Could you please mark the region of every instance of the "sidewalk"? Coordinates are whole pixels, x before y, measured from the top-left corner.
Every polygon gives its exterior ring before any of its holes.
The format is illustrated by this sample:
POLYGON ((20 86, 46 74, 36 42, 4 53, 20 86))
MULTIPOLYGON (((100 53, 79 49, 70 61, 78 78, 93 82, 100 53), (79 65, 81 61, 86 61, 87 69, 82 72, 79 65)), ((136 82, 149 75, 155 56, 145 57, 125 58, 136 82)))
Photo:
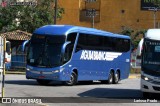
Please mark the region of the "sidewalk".
POLYGON ((139 74, 130 74, 129 77, 130 79, 139 78, 142 76, 139 74))
MULTIPOLYGON (((6 71, 6 74, 16 74, 25 75, 25 72, 12 71, 6 71)), ((140 74, 130 74, 129 77, 130 79, 139 78, 140 78, 140 74)))

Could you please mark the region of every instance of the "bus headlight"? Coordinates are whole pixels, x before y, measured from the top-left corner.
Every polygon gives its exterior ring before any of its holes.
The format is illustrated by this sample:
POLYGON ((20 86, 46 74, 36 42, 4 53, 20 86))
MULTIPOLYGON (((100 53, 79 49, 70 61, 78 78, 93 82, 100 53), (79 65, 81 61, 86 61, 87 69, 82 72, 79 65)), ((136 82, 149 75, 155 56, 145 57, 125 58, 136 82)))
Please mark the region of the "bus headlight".
POLYGON ((149 79, 150 78, 146 77, 143 79, 148 81, 149 79))
POLYGON ((26 68, 27 71, 30 71, 30 68, 26 68))
POLYGON ((54 70, 56 71, 52 71, 52 73, 57 73, 61 71, 58 70, 54 70))
POLYGON ((26 66, 26 69, 27 71, 31 71, 33 68, 28 66, 27 68, 26 66))
POLYGON ((146 81, 150 81, 151 79, 143 75, 141 75, 141 78, 146 81))
POLYGON ((66 68, 60 68, 60 72, 61 72, 66 68))

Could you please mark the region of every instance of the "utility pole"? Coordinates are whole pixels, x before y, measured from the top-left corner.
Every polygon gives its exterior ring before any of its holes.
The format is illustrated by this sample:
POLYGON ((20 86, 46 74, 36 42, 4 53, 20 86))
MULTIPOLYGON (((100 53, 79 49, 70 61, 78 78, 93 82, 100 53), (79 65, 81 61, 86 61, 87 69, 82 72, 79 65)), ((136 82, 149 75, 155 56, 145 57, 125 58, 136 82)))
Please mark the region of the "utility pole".
POLYGON ((152 11, 153 11, 153 23, 155 29, 156 27, 156 12, 159 10, 155 7, 152 9, 148 9, 152 11))
POLYGON ((156 28, 156 16, 157 8, 154 8, 154 28, 156 28))
POLYGON ((95 16, 93 14, 92 16, 92 28, 94 28, 94 22, 95 24, 94 20, 95 16))
POLYGON ((91 18, 92 28, 94 28, 95 21, 96 11, 95 9, 88 9, 86 13, 86 17, 87 16, 91 18))
POLYGON ((54 24, 56 24, 57 16, 57 0, 55 0, 54 13, 54 24))
POLYGON ((155 8, 154 11, 154 28, 156 28, 156 16, 157 8, 155 8))

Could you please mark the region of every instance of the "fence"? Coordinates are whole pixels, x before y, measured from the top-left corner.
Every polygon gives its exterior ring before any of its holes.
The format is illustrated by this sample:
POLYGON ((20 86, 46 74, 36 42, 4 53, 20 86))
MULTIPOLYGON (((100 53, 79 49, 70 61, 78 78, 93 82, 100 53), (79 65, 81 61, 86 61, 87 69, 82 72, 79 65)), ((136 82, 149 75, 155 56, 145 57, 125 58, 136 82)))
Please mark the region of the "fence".
POLYGON ((11 60, 11 69, 24 68, 26 67, 26 54, 15 54, 17 55, 12 55, 11 60))
POLYGON ((133 53, 132 51, 131 58, 131 67, 134 68, 141 68, 141 58, 142 57, 138 56, 137 55, 136 49, 133 53))

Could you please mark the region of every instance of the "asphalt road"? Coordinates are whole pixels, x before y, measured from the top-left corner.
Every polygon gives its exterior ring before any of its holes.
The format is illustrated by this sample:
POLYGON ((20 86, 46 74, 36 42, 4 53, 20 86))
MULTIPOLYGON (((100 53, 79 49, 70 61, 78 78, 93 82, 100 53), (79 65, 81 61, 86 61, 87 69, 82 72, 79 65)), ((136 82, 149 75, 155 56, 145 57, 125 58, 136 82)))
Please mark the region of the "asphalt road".
MULTIPOLYGON (((20 97, 27 98, 27 99, 31 97, 40 98, 44 104, 50 105, 52 106, 53 104, 54 102, 54 105, 59 106, 66 106, 65 102, 66 103, 72 103, 72 105, 77 106, 81 103, 87 104, 89 106, 90 103, 94 103, 93 105, 97 104, 101 105, 110 104, 111 106, 116 104, 117 105, 127 105, 125 106, 131 105, 136 106, 140 103, 134 102, 138 100, 143 100, 141 91, 140 90, 140 79, 138 78, 122 80, 119 84, 112 84, 110 85, 106 84, 102 84, 99 82, 89 83, 83 84, 85 83, 80 83, 74 86, 66 86, 62 84, 59 82, 52 82, 50 85, 46 86, 39 85, 35 80, 29 80, 25 78, 25 75, 6 75, 5 88, 5 97, 20 97), (53 103, 52 104, 48 104, 51 103, 53 103), (59 103, 61 104, 56 104, 59 103)), ((140 101, 141 106, 146 106, 150 103, 141 103, 140 101)), ((151 103, 154 106, 158 105, 160 103, 151 103)))

